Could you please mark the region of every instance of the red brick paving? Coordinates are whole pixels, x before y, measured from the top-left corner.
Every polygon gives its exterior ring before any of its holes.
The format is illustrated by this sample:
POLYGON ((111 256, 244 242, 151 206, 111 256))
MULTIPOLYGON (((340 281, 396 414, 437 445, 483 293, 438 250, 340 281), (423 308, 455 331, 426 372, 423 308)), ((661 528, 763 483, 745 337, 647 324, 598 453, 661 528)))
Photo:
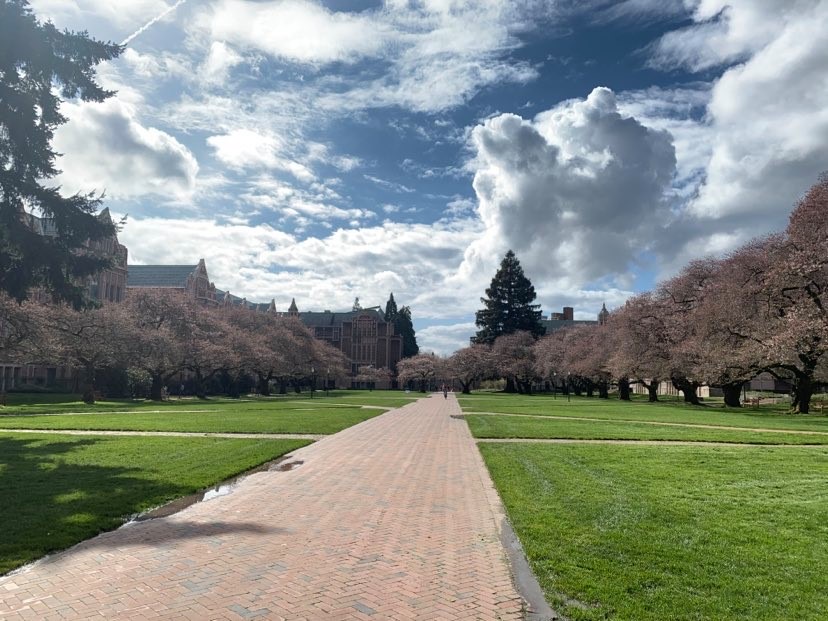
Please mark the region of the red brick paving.
POLYGON ((438 395, 381 415, 295 452, 293 461, 304 462, 289 472, 262 472, 246 478, 232 494, 193 506, 171 517, 134 524, 94 538, 18 574, 0 579, 0 616, 4 619, 374 619, 419 620, 522 619, 522 602, 515 590, 499 536, 502 507, 464 421, 449 416, 461 413, 454 398, 438 395))

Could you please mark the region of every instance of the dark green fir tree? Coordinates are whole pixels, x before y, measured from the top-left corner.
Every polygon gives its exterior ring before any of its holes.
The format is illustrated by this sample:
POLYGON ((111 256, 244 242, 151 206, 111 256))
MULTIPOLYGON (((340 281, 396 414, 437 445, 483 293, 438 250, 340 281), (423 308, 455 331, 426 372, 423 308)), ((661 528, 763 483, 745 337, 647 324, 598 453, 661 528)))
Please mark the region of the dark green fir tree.
POLYGON ((34 16, 27 0, 0 0, 0 289, 19 301, 25 299, 32 288, 42 287, 54 297, 80 305, 84 302, 85 278, 106 266, 105 260, 79 251, 89 241, 103 238, 115 232, 110 219, 95 217, 101 201, 93 194, 65 196, 47 182, 60 172, 56 165, 57 154, 51 145, 55 129, 68 120, 59 112, 61 98, 100 102, 114 93, 101 88, 95 81, 94 66, 101 62, 118 56, 123 48, 115 43, 106 43, 89 38, 85 32, 60 31, 51 22, 41 23, 34 16), (27 212, 38 213, 48 224, 47 234, 38 234, 27 212))
POLYGON ((499 268, 486 292, 486 298, 481 298, 484 308, 476 312, 476 324, 479 329, 475 338, 475 342, 490 344, 499 336, 519 331, 527 331, 537 338, 546 332, 541 323, 540 305, 534 304, 536 294, 533 286, 524 273, 519 261, 512 250, 509 250, 502 261, 499 268))
POLYGON ((405 358, 417 355, 419 352, 419 347, 417 343, 415 329, 414 331, 410 307, 404 306, 399 309, 394 323, 395 327, 395 332, 402 337, 402 357, 405 358))
POLYGON ((394 323, 398 313, 397 305, 392 291, 386 304, 385 309, 384 317, 385 321, 390 323, 394 323))

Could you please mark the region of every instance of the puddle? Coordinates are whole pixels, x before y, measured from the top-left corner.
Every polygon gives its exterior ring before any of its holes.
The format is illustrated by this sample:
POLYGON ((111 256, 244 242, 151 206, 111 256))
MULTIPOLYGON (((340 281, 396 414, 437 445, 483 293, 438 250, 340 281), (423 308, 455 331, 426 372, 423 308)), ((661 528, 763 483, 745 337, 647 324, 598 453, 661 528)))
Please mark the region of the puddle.
POLYGON ((281 464, 271 469, 276 470, 283 472, 290 471, 304 464, 304 460, 298 460, 281 464))
POLYGON ((301 460, 290 461, 293 456, 287 455, 280 458, 267 462, 224 481, 206 490, 176 499, 164 505, 133 516, 123 525, 126 525, 169 516, 179 512, 194 504, 207 501, 230 494, 241 482, 249 476, 258 472, 273 471, 285 472, 290 471, 302 465, 305 461, 301 460))

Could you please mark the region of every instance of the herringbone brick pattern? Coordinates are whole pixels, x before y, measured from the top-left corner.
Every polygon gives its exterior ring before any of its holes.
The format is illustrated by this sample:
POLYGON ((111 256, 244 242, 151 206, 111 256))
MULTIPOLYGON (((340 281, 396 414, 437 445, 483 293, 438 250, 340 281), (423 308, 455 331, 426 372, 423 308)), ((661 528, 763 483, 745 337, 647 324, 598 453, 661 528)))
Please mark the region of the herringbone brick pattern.
POLYGON ((0 619, 423 619, 522 619, 521 599, 514 587, 499 536, 500 503, 464 421, 449 416, 460 412, 454 397, 444 400, 441 394, 384 414, 295 452, 293 460, 304 462, 288 472, 265 472, 249 476, 232 494, 196 505, 171 517, 134 524, 88 541, 16 575, 0 579, 0 619))

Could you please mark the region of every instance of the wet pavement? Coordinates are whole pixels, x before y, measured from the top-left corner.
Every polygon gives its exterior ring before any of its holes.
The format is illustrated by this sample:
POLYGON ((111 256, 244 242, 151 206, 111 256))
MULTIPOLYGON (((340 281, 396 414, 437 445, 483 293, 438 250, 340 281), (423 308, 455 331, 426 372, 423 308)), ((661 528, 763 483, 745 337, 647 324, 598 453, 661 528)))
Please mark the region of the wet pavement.
POLYGON ((501 538, 503 509, 464 421, 451 416, 461 412, 454 398, 429 397, 369 420, 296 451, 279 468, 250 475, 224 494, 167 517, 132 524, 95 538, 0 580, 0 619, 368 619, 523 619, 522 601, 514 586, 501 538))

